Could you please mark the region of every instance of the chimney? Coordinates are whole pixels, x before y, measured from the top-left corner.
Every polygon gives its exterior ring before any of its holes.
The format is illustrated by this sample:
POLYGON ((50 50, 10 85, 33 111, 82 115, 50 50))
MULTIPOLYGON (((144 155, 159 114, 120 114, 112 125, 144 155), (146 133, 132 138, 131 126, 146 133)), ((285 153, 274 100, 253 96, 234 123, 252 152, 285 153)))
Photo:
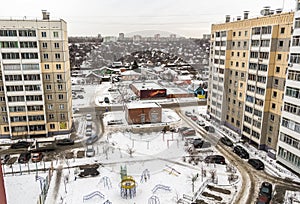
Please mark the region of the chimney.
POLYGON ((48 10, 42 10, 42 16, 43 16, 42 20, 49 20, 50 18, 50 13, 46 11, 48 10))
POLYGON ((276 10, 276 14, 278 14, 282 12, 282 10, 283 9, 279 8, 277 9, 276 10))
POLYGON ((226 20, 225 21, 226 23, 230 22, 230 15, 226 15, 226 20))
POLYGON ((249 11, 244 11, 244 20, 248 19, 249 15, 249 11))
POLYGON ((237 16, 237 21, 241 20, 241 16, 237 16))

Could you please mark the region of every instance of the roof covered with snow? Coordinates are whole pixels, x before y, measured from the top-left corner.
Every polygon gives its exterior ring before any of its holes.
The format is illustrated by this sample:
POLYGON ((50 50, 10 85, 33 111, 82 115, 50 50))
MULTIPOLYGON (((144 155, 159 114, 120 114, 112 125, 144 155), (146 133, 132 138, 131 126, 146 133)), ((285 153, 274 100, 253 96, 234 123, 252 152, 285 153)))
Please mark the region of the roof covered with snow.
POLYGON ((154 82, 139 82, 131 84, 136 87, 136 89, 140 90, 144 90, 159 89, 163 89, 163 87, 162 87, 156 83, 154 82))
POLYGON ((156 103, 129 103, 127 104, 126 105, 128 109, 132 109, 147 108, 156 108, 161 106, 156 103))

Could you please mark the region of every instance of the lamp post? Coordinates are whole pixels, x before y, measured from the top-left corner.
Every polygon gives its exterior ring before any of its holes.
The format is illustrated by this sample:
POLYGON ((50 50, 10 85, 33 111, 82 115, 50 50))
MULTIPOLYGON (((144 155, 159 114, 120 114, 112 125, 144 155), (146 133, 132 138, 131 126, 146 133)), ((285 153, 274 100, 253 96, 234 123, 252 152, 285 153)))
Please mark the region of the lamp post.
POLYGON ((3 204, 7 204, 6 197, 5 188, 3 175, 2 171, 2 167, 1 160, 0 161, 0 203, 3 204))

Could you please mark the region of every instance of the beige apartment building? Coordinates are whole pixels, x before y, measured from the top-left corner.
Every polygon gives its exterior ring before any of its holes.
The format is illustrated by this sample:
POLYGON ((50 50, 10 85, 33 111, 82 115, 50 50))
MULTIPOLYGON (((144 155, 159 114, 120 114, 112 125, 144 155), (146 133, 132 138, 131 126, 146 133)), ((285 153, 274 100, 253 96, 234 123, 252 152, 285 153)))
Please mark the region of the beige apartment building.
POLYGON ((60 134, 70 133, 72 125, 72 103, 70 73, 69 54, 68 46, 67 25, 64 20, 50 20, 48 12, 43 11, 43 16, 42 20, 12 20, 0 20, 0 87, 0 138, 9 138, 13 139, 22 138, 45 137, 60 134))
POLYGON ((274 12, 265 7, 262 13, 263 15, 259 17, 248 19, 248 12, 243 13, 245 18, 237 17, 237 20, 230 22, 230 16, 226 16, 225 23, 217 24, 213 24, 211 28, 210 77, 209 83, 208 106, 208 112, 213 119, 222 124, 234 130, 244 139, 255 146, 259 149, 276 149, 278 138, 280 123, 281 111, 286 73, 288 65, 289 53, 294 14, 293 12, 283 13, 279 10, 274 12))

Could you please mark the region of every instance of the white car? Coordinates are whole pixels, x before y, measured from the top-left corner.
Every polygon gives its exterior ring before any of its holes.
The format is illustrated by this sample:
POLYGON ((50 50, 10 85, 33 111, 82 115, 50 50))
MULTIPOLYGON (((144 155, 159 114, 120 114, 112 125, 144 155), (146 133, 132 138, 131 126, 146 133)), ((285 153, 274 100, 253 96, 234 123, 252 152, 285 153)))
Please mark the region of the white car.
POLYGON ((91 157, 95 156, 95 150, 92 145, 88 145, 86 149, 86 157, 91 157))
POLYGON ((86 120, 89 121, 93 120, 92 119, 92 115, 91 114, 87 114, 86 116, 86 120))

